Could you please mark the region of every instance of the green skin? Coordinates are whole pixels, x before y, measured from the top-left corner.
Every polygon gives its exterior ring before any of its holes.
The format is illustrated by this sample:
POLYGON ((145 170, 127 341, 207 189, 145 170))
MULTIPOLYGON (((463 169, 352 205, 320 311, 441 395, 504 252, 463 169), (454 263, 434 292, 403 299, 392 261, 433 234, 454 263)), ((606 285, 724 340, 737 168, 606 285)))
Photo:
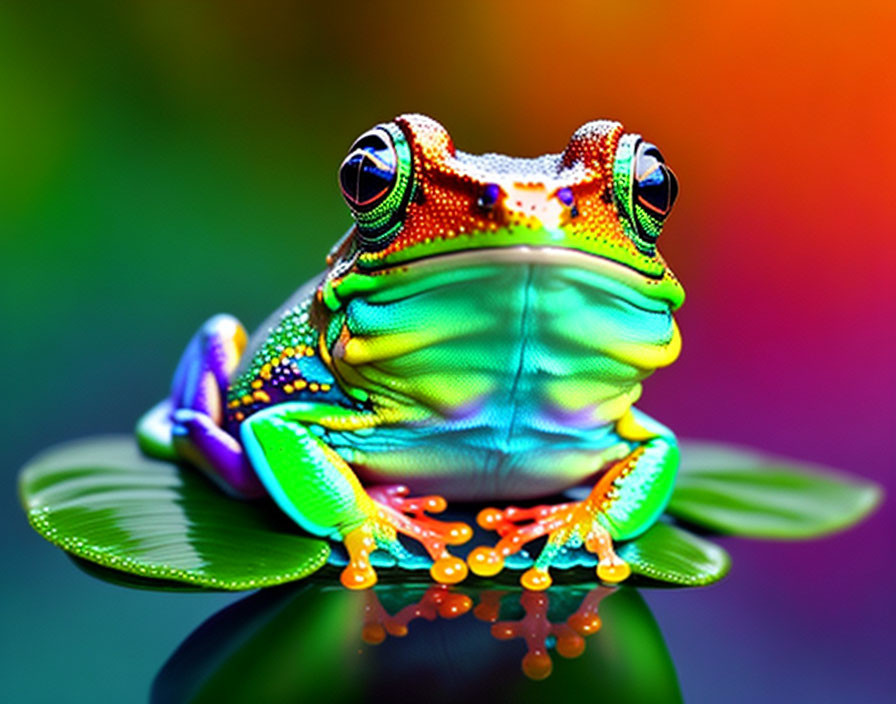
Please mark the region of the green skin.
MULTIPOLYGON (((438 581, 453 582, 466 575, 444 548, 464 539, 422 513, 441 509, 440 501, 419 503, 368 487, 398 484, 451 499, 497 501, 547 496, 613 474, 570 529, 545 531, 550 541, 535 564, 542 571, 557 563, 563 548, 577 546, 602 533, 618 541, 635 537, 653 524, 668 502, 678 465, 678 446, 671 431, 632 408, 646 375, 676 358, 680 344, 672 313, 683 301, 682 289, 652 244, 663 221, 639 205, 632 192, 634 135, 626 135, 616 123, 590 123, 576 133, 562 156, 523 160, 456 154, 442 126, 422 116, 404 116, 379 128, 395 142, 399 175, 386 204, 373 214, 356 210, 356 225, 332 251, 326 274, 305 286, 267 321, 245 351, 233 352, 215 423, 240 445, 265 490, 293 520, 311 533, 347 542, 353 566, 368 576, 347 586, 369 586, 368 552, 378 547, 403 566, 415 567, 421 561, 398 543, 396 530, 416 540, 420 529, 430 537, 427 551, 441 569, 432 571, 438 581), (484 204, 479 196, 491 183, 500 187, 498 202, 484 204), (369 542, 359 551, 358 535, 369 542)), ((164 453, 169 446, 215 475, 219 461, 186 437, 175 418, 172 442, 147 420, 139 429, 143 445, 164 453)), ((173 399, 174 409, 201 405, 173 399)))

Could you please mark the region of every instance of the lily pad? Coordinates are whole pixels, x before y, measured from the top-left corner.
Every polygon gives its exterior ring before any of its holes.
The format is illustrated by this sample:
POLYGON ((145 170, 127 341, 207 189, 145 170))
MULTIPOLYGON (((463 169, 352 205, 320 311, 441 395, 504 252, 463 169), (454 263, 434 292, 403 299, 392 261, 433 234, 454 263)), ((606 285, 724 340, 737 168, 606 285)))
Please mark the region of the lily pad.
POLYGON ((719 580, 727 574, 731 563, 730 557, 723 548, 677 527, 661 522, 656 524, 640 537, 622 546, 618 553, 620 557, 629 563, 633 573, 656 580, 686 586, 706 585, 719 580))
POLYGON ((326 563, 330 548, 324 541, 300 535, 270 504, 241 502, 222 494, 195 470, 141 456, 132 436, 112 436, 79 441, 48 450, 27 464, 20 477, 20 497, 33 527, 45 538, 76 556, 105 567, 130 573, 142 578, 181 582, 214 589, 241 590, 293 581, 314 572, 326 563))
POLYGON ((857 522, 875 508, 882 496, 881 488, 871 482, 843 476, 832 470, 711 443, 688 442, 682 445, 682 465, 667 512, 677 517, 720 532, 758 538, 799 539, 831 533, 857 522))
POLYGON ((214 590, 200 585, 186 582, 147 577, 106 567, 91 561, 78 557, 74 554, 66 553, 76 567, 83 572, 94 578, 112 585, 150 591, 175 592, 209 592, 214 590))

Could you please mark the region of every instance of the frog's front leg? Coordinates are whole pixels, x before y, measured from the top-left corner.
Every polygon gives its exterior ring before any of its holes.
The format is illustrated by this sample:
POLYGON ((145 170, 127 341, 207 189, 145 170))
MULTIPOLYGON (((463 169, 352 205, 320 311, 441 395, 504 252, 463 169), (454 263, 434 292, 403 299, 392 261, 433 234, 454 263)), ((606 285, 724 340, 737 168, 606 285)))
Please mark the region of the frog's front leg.
POLYGON ((526 543, 546 535, 548 539, 533 567, 523 574, 521 582, 527 589, 542 590, 550 586, 549 567, 564 549, 583 546, 598 557, 597 576, 605 582, 621 582, 630 575, 630 567, 614 553, 612 540, 633 539, 652 525, 663 511, 672 492, 680 455, 677 443, 671 432, 641 414, 635 415, 630 410, 616 425, 617 435, 636 446, 629 454, 602 473, 587 498, 578 502, 528 508, 484 509, 476 519, 482 527, 497 531, 501 538, 494 548, 478 547, 467 557, 471 570, 479 576, 492 576, 502 570, 505 557, 520 550, 526 543))
POLYGON ((387 487, 366 491, 348 464, 318 435, 330 430, 356 430, 375 426, 379 421, 377 415, 319 403, 289 402, 269 407, 250 416, 241 426, 242 443, 261 481, 282 510, 306 530, 314 534, 343 541, 349 554, 350 563, 342 573, 342 583, 349 588, 362 589, 373 585, 377 578, 368 558, 375 549, 384 549, 400 560, 410 555, 398 540, 398 532, 421 543, 433 561, 430 572, 435 580, 442 583, 457 583, 467 576, 465 561, 449 554, 445 546, 462 544, 471 538, 472 530, 466 524, 435 521, 424 513, 444 511, 446 501, 440 496, 409 498, 405 487, 387 487))

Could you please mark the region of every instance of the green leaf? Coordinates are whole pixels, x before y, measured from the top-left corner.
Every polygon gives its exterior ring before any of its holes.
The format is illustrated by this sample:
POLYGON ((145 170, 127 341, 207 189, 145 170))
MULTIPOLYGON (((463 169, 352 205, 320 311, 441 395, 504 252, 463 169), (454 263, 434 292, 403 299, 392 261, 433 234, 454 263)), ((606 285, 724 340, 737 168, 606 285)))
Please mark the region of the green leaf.
POLYGON ((681 585, 692 586, 706 585, 719 580, 727 574, 731 561, 727 553, 719 546, 677 527, 664 523, 657 523, 637 539, 624 545, 618 552, 619 556, 628 562, 634 573, 657 580, 681 585))
POLYGON ((195 470, 142 456, 131 436, 114 436, 84 440, 51 449, 31 461, 20 473, 20 497, 33 527, 50 541, 74 555, 105 567, 152 579, 189 583, 197 586, 231 590, 251 589, 300 579, 320 568, 328 559, 329 547, 324 541, 299 535, 271 504, 243 502, 224 495, 195 470))
POLYGON ((164 579, 145 577, 111 568, 104 567, 96 563, 79 557, 71 553, 67 553, 73 564, 80 570, 92 577, 110 584, 148 591, 181 592, 209 592, 214 590, 200 585, 164 579))
POLYGON ((674 516, 721 532, 752 537, 788 539, 806 538, 834 532, 858 521, 874 509, 882 497, 882 490, 873 483, 836 474, 833 470, 765 456, 758 453, 709 443, 689 442, 682 445, 682 466, 667 511, 674 516))

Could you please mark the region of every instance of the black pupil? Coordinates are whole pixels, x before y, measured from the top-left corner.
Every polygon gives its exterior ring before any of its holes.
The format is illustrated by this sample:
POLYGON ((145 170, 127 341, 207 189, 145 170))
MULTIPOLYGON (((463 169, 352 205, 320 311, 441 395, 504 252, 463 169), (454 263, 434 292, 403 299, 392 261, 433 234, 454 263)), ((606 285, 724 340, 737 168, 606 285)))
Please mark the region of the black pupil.
POLYGON ((654 145, 642 142, 639 146, 636 157, 635 174, 635 198, 637 202, 658 217, 665 218, 668 214, 676 198, 678 190, 677 180, 671 170, 665 165, 662 155, 654 145))
POLYGON ((367 211, 377 206, 389 193, 394 183, 397 171, 396 156, 392 147, 381 136, 369 135, 362 138, 355 143, 340 168, 339 179, 344 196, 352 208, 359 211, 367 211))

